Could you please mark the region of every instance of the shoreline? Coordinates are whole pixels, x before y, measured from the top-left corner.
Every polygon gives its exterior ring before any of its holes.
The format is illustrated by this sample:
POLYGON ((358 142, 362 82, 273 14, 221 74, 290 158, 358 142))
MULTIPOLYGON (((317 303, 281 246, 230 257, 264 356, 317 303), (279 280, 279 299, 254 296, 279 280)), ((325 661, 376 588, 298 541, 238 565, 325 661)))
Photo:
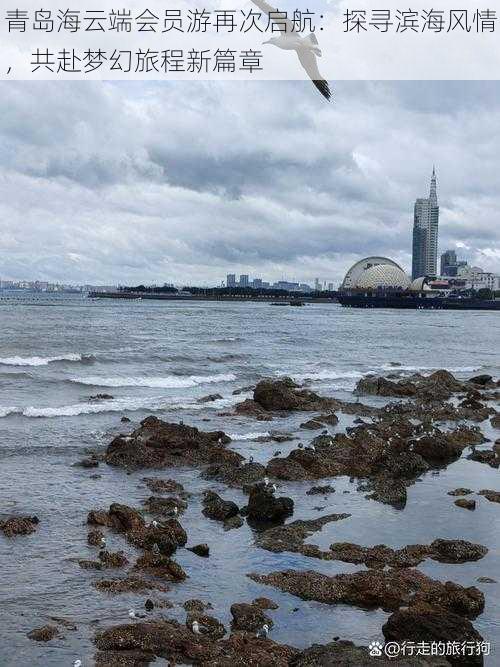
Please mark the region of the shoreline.
MULTIPOLYGON (((252 398, 244 398, 227 412, 216 413, 228 425, 234 420, 258 424, 270 435, 258 437, 261 463, 254 460, 223 431, 148 417, 137 424, 122 417, 122 431, 101 449, 90 448, 74 469, 87 480, 101 477, 105 468, 124 483, 139 478, 147 488, 141 508, 124 497, 103 507, 93 503, 87 517, 89 555, 76 563, 95 595, 130 596, 152 602, 150 611, 135 607, 140 620, 130 619, 126 624, 108 622, 94 634, 97 665, 117 664, 129 655, 122 645, 133 646, 136 661, 160 657, 195 664, 225 659, 254 661, 258 664, 305 665, 311 654, 361 661, 370 659, 368 647, 339 639, 302 648, 275 639, 283 602, 280 590, 300 602, 314 600, 334 610, 337 605, 363 609, 383 609, 390 614, 381 629, 387 641, 410 640, 432 621, 434 634, 446 642, 458 628, 470 642, 482 639, 473 619, 480 620, 489 585, 445 584, 417 569, 421 561, 448 563, 450 570, 487 558, 489 545, 437 536, 433 541, 398 548, 390 545, 367 546, 335 540, 330 545, 314 544, 333 521, 337 533, 341 525, 357 521, 351 510, 342 512, 341 478, 351 477, 366 501, 401 512, 412 501, 408 492, 421 477, 442 471, 457 460, 498 469, 500 448, 489 447, 480 431, 486 423, 498 429, 498 414, 491 406, 500 397, 499 381, 483 374, 463 381, 443 370, 427 375, 396 376, 392 373, 360 378, 351 401, 325 397, 286 378, 259 381, 252 390, 252 398), (175 590, 179 593, 217 557, 220 529, 237 539, 252 534, 258 563, 260 551, 273 557, 276 567, 242 572, 256 587, 254 600, 225 597, 230 619, 210 595, 184 602, 174 615, 162 612, 175 590), (337 500, 336 512, 320 508, 307 518, 295 518, 313 501, 337 500), (295 570, 282 569, 292 553, 301 558, 304 565, 295 570), (345 563, 351 570, 328 573, 320 564, 345 563), (350 415, 352 427, 338 428, 340 415, 350 415), (365 403, 362 396, 383 398, 384 406, 365 403), (272 429, 272 422, 293 426, 288 432, 272 429), (204 636, 192 631, 195 622, 209 630, 204 636), (194 506, 201 513, 184 523, 194 506), (266 624, 269 636, 256 637, 266 624), (186 615, 184 623, 177 618, 182 609, 186 615), (180 483, 176 470, 186 470, 180 483), (193 532, 193 520, 201 525, 193 532)), ((450 504, 470 516, 471 506, 499 503, 498 489, 442 489, 450 504)), ((16 540, 37 540, 48 519, 12 515, 1 527, 16 540)), ((64 629, 57 621, 30 630, 31 641, 60 638, 64 629)))

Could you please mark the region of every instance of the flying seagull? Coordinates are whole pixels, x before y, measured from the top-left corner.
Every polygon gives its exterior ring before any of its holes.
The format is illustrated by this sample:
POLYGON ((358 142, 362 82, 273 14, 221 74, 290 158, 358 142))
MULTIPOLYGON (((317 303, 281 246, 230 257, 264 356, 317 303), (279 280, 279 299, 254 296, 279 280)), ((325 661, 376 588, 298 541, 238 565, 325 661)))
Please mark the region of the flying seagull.
POLYGON ((314 33, 310 33, 307 37, 301 37, 298 33, 293 30, 294 27, 292 22, 286 18, 286 14, 280 12, 263 0, 252 0, 253 3, 269 16, 270 12, 273 20, 279 21, 280 25, 284 24, 285 28, 280 33, 278 37, 274 37, 263 43, 275 45, 283 50, 295 50, 303 68, 321 94, 329 101, 331 97, 331 91, 328 83, 320 74, 317 63, 317 57, 321 57, 322 53, 318 45, 317 39, 314 33))

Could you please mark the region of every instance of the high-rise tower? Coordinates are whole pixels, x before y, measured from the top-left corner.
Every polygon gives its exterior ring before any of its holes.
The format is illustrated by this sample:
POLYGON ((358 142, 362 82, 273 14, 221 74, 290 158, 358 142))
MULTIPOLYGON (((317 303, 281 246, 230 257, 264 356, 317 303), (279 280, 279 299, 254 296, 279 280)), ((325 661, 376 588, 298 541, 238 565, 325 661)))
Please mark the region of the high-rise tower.
POLYGON ((437 276, 438 241, 439 209, 437 195, 437 182, 435 168, 433 168, 431 180, 429 199, 419 198, 415 201, 414 214, 413 239, 412 266, 412 277, 413 279, 423 276, 437 276))

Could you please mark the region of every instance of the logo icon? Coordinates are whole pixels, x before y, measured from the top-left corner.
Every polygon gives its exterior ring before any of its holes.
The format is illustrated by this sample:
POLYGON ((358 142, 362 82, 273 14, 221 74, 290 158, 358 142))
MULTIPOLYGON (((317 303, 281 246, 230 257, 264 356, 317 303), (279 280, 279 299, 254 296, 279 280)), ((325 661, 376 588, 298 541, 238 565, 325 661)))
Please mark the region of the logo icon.
POLYGON ((369 644, 368 649, 369 647, 369 655, 372 657, 379 657, 382 655, 382 651, 383 647, 381 643, 377 641, 374 641, 369 644))

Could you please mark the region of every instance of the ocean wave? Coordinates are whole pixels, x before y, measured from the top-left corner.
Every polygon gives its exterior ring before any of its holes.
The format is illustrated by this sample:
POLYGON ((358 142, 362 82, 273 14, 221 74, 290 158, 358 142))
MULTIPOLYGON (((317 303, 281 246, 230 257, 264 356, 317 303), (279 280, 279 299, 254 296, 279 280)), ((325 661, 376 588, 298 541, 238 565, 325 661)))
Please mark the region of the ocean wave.
POLYGON ((302 373, 292 373, 291 375, 292 379, 299 381, 310 380, 316 381, 327 380, 335 380, 351 378, 354 379, 361 379, 366 373, 354 371, 333 371, 325 370, 325 371, 302 373))
POLYGON ((77 362, 85 362, 87 363, 93 359, 91 356, 78 354, 69 354, 51 357, 42 357, 38 356, 28 357, 13 356, 13 357, 0 358, 0 365, 15 366, 29 366, 34 367, 41 366, 45 366, 51 363, 64 361, 77 362))
POLYGON ((228 434, 232 441, 237 441, 255 440, 258 438, 263 437, 267 437, 270 435, 269 432, 250 432, 252 433, 240 434, 236 433, 232 433, 228 434))
POLYGON ((186 398, 156 397, 126 397, 98 402, 81 403, 50 407, 31 406, 25 407, 0 407, 0 418, 13 414, 21 415, 26 417, 37 418, 71 417, 88 414, 94 414, 110 412, 131 412, 141 410, 146 410, 152 412, 186 410, 196 411, 207 410, 218 410, 229 407, 238 402, 239 396, 232 396, 216 400, 208 404, 202 404, 194 402, 186 402, 186 398))
POLYGON ((20 409, 16 407, 0 406, 0 418, 5 417, 9 415, 19 413, 20 409))
POLYGON ((173 375, 161 377, 126 377, 122 376, 108 377, 89 376, 85 377, 75 377, 70 379, 71 382, 90 386, 113 387, 129 387, 134 386, 138 387, 159 388, 187 388, 205 384, 234 381, 237 377, 232 373, 203 376, 199 376, 195 375, 182 377, 173 375))

